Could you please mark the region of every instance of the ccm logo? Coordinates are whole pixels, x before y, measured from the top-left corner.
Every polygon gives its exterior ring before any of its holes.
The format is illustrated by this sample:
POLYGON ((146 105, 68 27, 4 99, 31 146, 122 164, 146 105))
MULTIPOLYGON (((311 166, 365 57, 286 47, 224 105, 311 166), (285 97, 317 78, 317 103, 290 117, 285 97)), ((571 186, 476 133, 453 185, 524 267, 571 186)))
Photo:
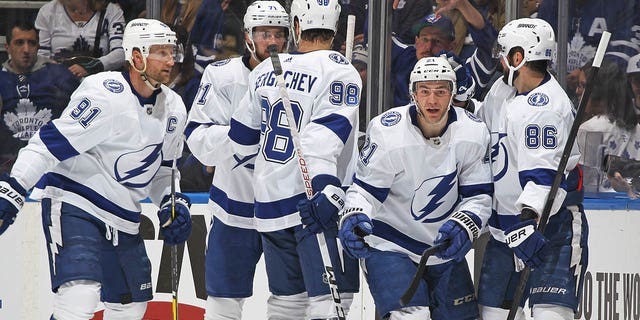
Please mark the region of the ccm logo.
POLYGON ((472 294, 459 298, 457 298, 453 300, 454 304, 454 306, 461 305, 461 304, 470 302, 475 300, 475 295, 473 294, 472 294))

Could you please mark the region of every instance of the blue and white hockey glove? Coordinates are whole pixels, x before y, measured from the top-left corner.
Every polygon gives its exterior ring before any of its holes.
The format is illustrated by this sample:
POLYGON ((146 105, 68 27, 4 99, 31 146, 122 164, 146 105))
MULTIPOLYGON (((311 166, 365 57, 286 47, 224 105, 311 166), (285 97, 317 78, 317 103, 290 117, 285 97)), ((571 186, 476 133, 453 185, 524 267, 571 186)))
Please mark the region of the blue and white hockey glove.
POLYGON ((437 257, 447 260, 452 259, 459 261, 463 260, 468 252, 471 248, 472 244, 479 236, 481 225, 481 221, 479 217, 472 213, 467 211, 460 211, 455 213, 440 227, 438 235, 434 242, 435 246, 450 238, 450 245, 443 250, 436 253, 437 257))
POLYGON ((363 237, 372 233, 372 224, 370 218, 365 214, 361 208, 348 208, 344 213, 340 221, 340 225, 338 235, 345 251, 351 258, 358 259, 370 257, 370 249, 363 237))
POLYGON ((0 175, 0 235, 5 232, 8 228, 15 220, 17 214, 23 206, 25 201, 26 191, 14 178, 12 178, 7 174, 0 175))
POLYGON ((444 58, 448 61, 456 75, 456 92, 454 96, 454 100, 461 102, 466 101, 473 97, 475 90, 475 82, 471 74, 462 61, 454 53, 442 50, 439 55, 444 58))
POLYGON ((192 230, 192 223, 189 209, 191 204, 190 200, 187 196, 180 193, 176 193, 175 198, 175 219, 171 220, 171 196, 168 195, 163 198, 158 215, 160 221, 161 231, 164 237, 164 242, 169 245, 174 245, 184 243, 189 237, 192 230))
POLYGON ((536 221, 532 218, 537 216, 531 209, 523 209, 521 216, 521 220, 524 219, 524 220, 507 228, 504 232, 508 246, 512 248, 517 258, 521 259, 528 267, 535 268, 541 266, 548 247, 548 241, 537 229, 536 221))
POLYGON ((305 199, 298 202, 297 207, 305 230, 310 234, 317 234, 337 225, 339 211, 343 208, 345 193, 340 187, 340 183, 339 179, 333 176, 325 175, 318 175, 312 180, 313 190, 323 190, 317 193, 310 199, 305 199), (316 189, 316 186, 322 187, 322 189, 316 189))

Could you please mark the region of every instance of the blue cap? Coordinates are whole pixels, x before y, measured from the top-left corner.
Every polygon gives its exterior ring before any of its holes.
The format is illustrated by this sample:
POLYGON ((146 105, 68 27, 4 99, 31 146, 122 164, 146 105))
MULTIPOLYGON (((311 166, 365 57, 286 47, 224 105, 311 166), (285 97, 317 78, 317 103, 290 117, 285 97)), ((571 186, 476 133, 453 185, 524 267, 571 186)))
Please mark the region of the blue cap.
POLYGON ((448 36, 450 40, 455 40, 455 29, 451 19, 445 16, 432 13, 422 18, 414 25, 413 30, 415 35, 418 36, 421 30, 426 27, 435 27, 439 29, 444 35, 448 36))

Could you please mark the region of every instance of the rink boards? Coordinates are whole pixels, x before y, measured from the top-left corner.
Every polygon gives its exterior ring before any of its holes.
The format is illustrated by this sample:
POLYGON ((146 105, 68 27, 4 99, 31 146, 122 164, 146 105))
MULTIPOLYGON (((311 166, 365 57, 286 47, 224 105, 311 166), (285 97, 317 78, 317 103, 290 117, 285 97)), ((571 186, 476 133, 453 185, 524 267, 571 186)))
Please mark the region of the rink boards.
MULTIPOLYGON (((640 319, 640 260, 638 253, 640 242, 640 201, 629 201, 624 199, 586 200, 587 215, 590 227, 590 259, 582 302, 579 311, 580 319, 640 319)), ((40 217, 40 206, 38 202, 28 202, 15 223, 0 239, 0 253, 3 257, 0 267, 0 320, 26 319, 49 319, 53 298, 51 291, 46 247, 40 217)), ((193 234, 181 254, 180 285, 179 290, 180 320, 202 319, 206 297, 204 278, 204 257, 207 226, 210 218, 206 211, 206 194, 193 194, 194 203, 192 210, 194 223, 193 234)), ((162 320, 171 319, 170 250, 159 240, 157 209, 153 204, 144 203, 141 230, 149 257, 153 264, 152 275, 154 290, 154 299, 149 305, 145 319, 162 320)), ((268 287, 263 263, 261 259, 254 284, 254 295, 245 305, 244 319, 258 320, 266 319, 266 300, 268 296, 268 287)), ((374 307, 366 288, 356 296, 348 319, 374 319, 374 307)), ((102 319, 99 309, 94 319, 102 319)))

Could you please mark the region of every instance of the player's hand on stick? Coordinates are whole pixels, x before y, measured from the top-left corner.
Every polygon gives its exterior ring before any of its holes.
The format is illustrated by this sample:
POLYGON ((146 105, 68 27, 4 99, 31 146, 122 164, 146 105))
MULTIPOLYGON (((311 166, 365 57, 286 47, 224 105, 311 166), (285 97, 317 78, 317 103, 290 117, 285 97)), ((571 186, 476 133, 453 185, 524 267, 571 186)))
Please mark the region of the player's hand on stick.
POLYGON ((164 237, 164 242, 169 245, 174 245, 184 243, 189 237, 192 230, 192 223, 189 209, 191 204, 190 200, 187 196, 180 193, 176 193, 175 198, 175 219, 171 219, 172 214, 171 209, 171 199, 170 195, 164 196, 158 215, 160 221, 161 231, 164 237))
POLYGON ((359 208, 350 208, 345 211, 341 220, 338 235, 344 249, 349 256, 356 259, 367 258, 370 254, 370 249, 363 237, 372 233, 372 224, 370 218, 359 208))
POLYGON ((8 228, 15 220, 17 214, 20 210, 23 207, 26 195, 26 191, 14 178, 10 178, 8 174, 4 174, 0 176, 0 235, 5 232, 8 228))
POLYGON ((310 199, 301 200, 297 205, 302 223, 306 231, 310 234, 316 234, 324 231, 336 226, 338 219, 338 213, 343 208, 345 193, 340 187, 340 182, 338 178, 332 176, 322 175, 314 178, 312 182, 314 186, 313 190, 319 190, 314 187, 319 184, 323 188, 321 192, 316 192, 314 196, 310 199), (324 179, 325 183, 318 183, 324 179))
POLYGON ((434 242, 434 246, 440 244, 449 239, 449 245, 443 250, 436 252, 436 256, 444 260, 452 259, 459 261, 463 260, 470 249, 474 240, 478 238, 481 225, 481 221, 479 217, 470 212, 459 211, 454 213, 439 229, 437 237, 434 242))
POLYGON ((538 231, 536 222, 537 221, 530 216, 538 216, 529 209, 524 209, 520 219, 524 216, 524 220, 508 228, 504 231, 508 246, 512 248, 516 256, 524 262, 528 267, 535 268, 542 265, 548 246, 548 241, 543 234, 538 231))
POLYGON ((469 100, 475 93, 475 82, 471 74, 459 57, 453 53, 448 51, 443 50, 438 54, 447 60, 451 66, 456 75, 456 91, 454 94, 454 100, 461 102, 469 100))

